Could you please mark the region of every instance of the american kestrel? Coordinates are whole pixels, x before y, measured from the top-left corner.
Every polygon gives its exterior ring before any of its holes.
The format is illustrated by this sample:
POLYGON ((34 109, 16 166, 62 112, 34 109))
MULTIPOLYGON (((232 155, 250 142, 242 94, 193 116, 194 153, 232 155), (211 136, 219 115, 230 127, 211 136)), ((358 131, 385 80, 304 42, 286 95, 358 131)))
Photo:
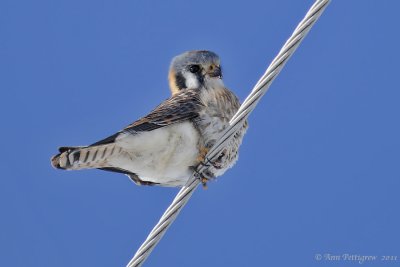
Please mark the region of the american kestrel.
MULTIPOLYGON (((143 185, 182 186, 186 184, 196 166, 205 162, 205 156, 207 152, 214 144, 240 106, 238 98, 229 90, 223 84, 219 57, 211 51, 189 51, 174 57, 170 66, 169 81, 172 96, 163 102, 147 115, 131 124, 122 130, 89 146, 59 148, 59 153, 51 158, 51 163, 55 168, 67 170, 75 170, 96 168, 125 174, 137 184, 143 185)), ((211 162, 207 171, 202 174, 203 182, 221 175, 237 161, 239 147, 247 128, 247 120, 215 161, 211 162)))

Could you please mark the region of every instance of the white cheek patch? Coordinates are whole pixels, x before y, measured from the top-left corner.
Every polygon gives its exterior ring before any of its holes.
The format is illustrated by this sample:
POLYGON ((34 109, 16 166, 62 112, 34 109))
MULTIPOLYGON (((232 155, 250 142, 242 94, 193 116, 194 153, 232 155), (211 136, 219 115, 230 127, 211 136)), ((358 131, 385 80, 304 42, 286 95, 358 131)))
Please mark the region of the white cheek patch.
POLYGON ((198 79, 195 74, 189 73, 190 72, 186 73, 185 74, 186 84, 186 88, 190 89, 191 88, 198 88, 200 85, 198 79))

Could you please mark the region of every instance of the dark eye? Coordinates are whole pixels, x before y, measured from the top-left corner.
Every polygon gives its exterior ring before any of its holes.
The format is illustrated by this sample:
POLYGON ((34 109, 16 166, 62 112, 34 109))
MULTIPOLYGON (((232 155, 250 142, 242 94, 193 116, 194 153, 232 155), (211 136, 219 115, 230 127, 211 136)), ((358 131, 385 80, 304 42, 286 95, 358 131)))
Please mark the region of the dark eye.
POLYGON ((200 70, 200 66, 198 65, 193 65, 189 66, 189 71, 192 73, 196 73, 200 70))

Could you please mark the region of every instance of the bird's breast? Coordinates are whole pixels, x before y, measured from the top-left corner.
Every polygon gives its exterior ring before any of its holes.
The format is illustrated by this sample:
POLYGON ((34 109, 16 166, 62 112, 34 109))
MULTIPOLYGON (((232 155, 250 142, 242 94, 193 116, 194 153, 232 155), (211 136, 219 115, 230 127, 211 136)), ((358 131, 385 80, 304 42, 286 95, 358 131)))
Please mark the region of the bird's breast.
MULTIPOLYGON (((199 113, 199 117, 195 124, 200 133, 200 140, 201 146, 208 148, 212 147, 220 137, 222 133, 229 125, 230 120, 240 107, 240 103, 237 97, 232 92, 225 88, 213 88, 213 90, 204 90, 200 96, 200 98, 204 107, 199 113)), ((238 150, 247 128, 247 120, 240 129, 236 132, 234 136, 226 145, 222 152, 218 156, 212 167, 208 168, 207 173, 203 173, 208 179, 222 175, 226 170, 234 165, 238 158, 238 150)))
POLYGON ((202 138, 205 146, 210 148, 214 144, 216 140, 229 124, 230 120, 239 108, 240 104, 236 96, 232 92, 227 89, 223 87, 215 88, 211 90, 205 90, 201 93, 200 98, 202 103, 204 107, 199 113, 199 118, 196 124, 202 138))

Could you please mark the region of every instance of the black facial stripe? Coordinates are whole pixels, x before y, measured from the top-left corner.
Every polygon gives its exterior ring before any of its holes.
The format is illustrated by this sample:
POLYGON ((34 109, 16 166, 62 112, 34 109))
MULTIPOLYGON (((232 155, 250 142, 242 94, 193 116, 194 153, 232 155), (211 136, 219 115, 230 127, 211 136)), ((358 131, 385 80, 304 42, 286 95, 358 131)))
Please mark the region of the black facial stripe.
POLYGON ((204 78, 202 74, 200 73, 202 72, 199 72, 195 73, 197 79, 202 86, 204 82, 204 78))
POLYGON ((186 80, 184 76, 181 73, 177 73, 175 79, 176 77, 176 85, 180 90, 185 89, 186 89, 186 80))

